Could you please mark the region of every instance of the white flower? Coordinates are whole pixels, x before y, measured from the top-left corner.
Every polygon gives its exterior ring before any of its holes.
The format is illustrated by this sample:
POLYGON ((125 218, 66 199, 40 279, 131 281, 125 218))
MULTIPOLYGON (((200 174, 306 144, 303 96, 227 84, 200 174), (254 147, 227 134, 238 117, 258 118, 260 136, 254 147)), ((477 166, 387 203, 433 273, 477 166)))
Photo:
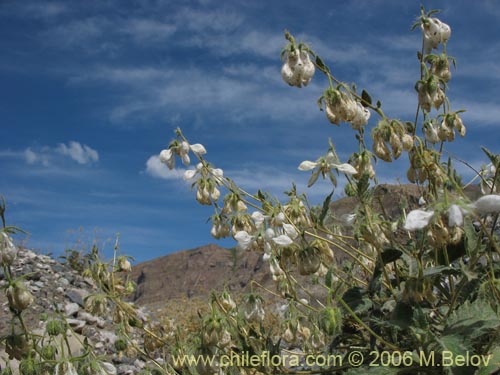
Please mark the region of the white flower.
POLYGON ((361 103, 357 102, 356 114, 355 115, 351 122, 351 127, 356 130, 359 130, 368 123, 368 121, 371 115, 370 111, 366 108, 361 105, 361 103))
POLYGON ((293 225, 284 223, 283 226, 283 228, 287 236, 291 238, 293 240, 297 238, 298 237, 298 233, 297 232, 293 225))
POLYGON ((256 228, 260 228, 262 225, 265 219, 265 217, 261 212, 257 211, 254 211, 251 216, 255 224, 256 228))
POLYGON ((284 214, 283 212, 279 212, 275 217, 274 219, 274 223, 273 224, 277 226, 281 225, 285 220, 286 219, 284 214))
POLYGON ((309 55, 307 51, 295 50, 293 51, 289 51, 286 56, 286 60, 282 68, 281 73, 283 80, 291 86, 302 87, 302 85, 307 86, 315 72, 314 64, 310 60, 309 55))
POLYGON ((198 143, 198 144, 189 145, 192 152, 198 155, 203 155, 207 153, 207 152, 204 146, 203 145, 198 143))
POLYGON ((476 209, 480 215, 481 214, 496 213, 500 212, 500 195, 485 195, 472 204, 472 207, 476 209))
POLYGON ((453 204, 449 207, 448 212, 448 225, 451 227, 455 227, 453 226, 459 227, 463 225, 464 218, 463 217, 463 213, 461 209, 458 205, 453 204))
POLYGON ((234 236, 234 237, 238 243, 238 247, 243 250, 246 250, 250 248, 255 240, 255 237, 249 234, 245 231, 238 231, 234 236))
POLYGON ((427 203, 423 196, 422 195, 419 199, 418 204, 420 206, 426 205, 427 203))
POLYGON ((428 122, 427 122, 423 125, 423 129, 424 135, 426 140, 431 143, 434 144, 440 141, 439 136, 437 130, 433 125, 432 123, 428 122))
POLYGON ((298 169, 302 171, 308 171, 313 169, 319 164, 316 162, 314 162, 306 160, 307 161, 303 161, 299 166, 298 169))
POLYGON ((423 33, 424 39, 424 53, 427 54, 433 49, 437 48, 440 43, 446 43, 449 39, 451 35, 451 30, 450 26, 436 18, 430 18, 421 24, 421 28, 423 33))
POLYGON ((424 228, 428 225, 434 214, 434 211, 426 211, 418 209, 412 211, 408 213, 404 226, 404 230, 413 231, 424 228))
POLYGON ((289 236, 282 234, 284 235, 280 235, 272 239, 274 243, 275 243, 280 246, 285 247, 290 245, 294 242, 293 241, 289 236))
POLYGON ((349 175, 353 175, 358 173, 358 171, 351 165, 347 163, 342 163, 344 164, 332 164, 333 167, 337 169, 338 169, 338 171, 349 175))
POLYGON ((165 149, 160 152, 159 157, 160 162, 166 164, 169 169, 173 169, 175 166, 175 158, 173 154, 171 149, 165 149))
POLYGON ((197 173, 198 171, 195 169, 189 169, 184 172, 183 179, 187 181, 193 179, 197 173))

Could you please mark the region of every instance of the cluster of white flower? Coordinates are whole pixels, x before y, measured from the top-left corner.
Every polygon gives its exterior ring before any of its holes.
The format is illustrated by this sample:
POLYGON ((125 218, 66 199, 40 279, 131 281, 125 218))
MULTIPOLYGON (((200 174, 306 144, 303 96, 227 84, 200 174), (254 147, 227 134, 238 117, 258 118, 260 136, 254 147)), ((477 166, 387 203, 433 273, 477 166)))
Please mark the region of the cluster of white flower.
POLYGON ((281 70, 282 79, 291 86, 300 87, 308 85, 314 75, 315 67, 310 59, 308 50, 305 45, 301 44, 298 47, 291 43, 285 50, 283 55, 285 61, 281 70))
POLYGON ((432 49, 436 49, 440 44, 445 44, 449 39, 451 35, 451 30, 450 26, 436 18, 422 18, 421 29, 423 34, 424 42, 424 53, 426 54, 430 53, 432 49))
POLYGON ((361 103, 356 101, 347 93, 338 89, 328 88, 320 99, 320 103, 325 102, 325 110, 328 120, 333 124, 338 125, 342 122, 346 122, 350 123, 351 127, 356 130, 359 130, 367 124, 371 114, 369 110, 361 105, 361 103))
POLYGON ((443 118, 441 122, 439 122, 435 119, 428 120, 424 122, 423 127, 423 133, 427 142, 434 144, 440 142, 446 141, 450 142, 455 139, 455 131, 457 131, 462 138, 466 133, 466 129, 458 113, 454 112, 443 115, 443 118))
POLYGON ((489 165, 482 167, 480 174, 481 178, 480 187, 483 194, 500 193, 500 184, 496 183, 498 179, 496 166, 490 163, 489 165))
POLYGON ((382 119, 372 131, 373 145, 373 150, 376 156, 387 162, 391 162, 392 158, 397 159, 401 155, 403 150, 408 151, 412 150, 414 143, 413 136, 407 133, 404 125, 398 120, 394 120, 382 119), (388 145, 389 145, 391 149, 390 151, 388 145))
MULTIPOLYGON (((464 216, 469 214, 471 211, 475 211, 478 215, 483 215, 500 213, 500 195, 489 194, 481 197, 474 202, 465 207, 455 204, 450 205, 446 212, 448 225, 450 227, 461 227, 464 222, 464 216)), ((434 210, 427 211, 422 209, 417 209, 409 212, 405 219, 404 229, 410 231, 414 231, 422 229, 428 226, 433 218, 436 216, 434 210)))
POLYGON ((258 295, 252 294, 246 295, 246 299, 243 305, 243 315, 245 319, 249 322, 260 322, 264 320, 265 315, 265 311, 263 305, 263 299, 258 295))
POLYGON ((302 162, 297 168, 301 171, 307 171, 314 170, 308 184, 309 187, 313 185, 317 180, 320 174, 321 174, 324 179, 326 175, 328 175, 333 184, 336 185, 336 179, 332 172, 332 169, 336 169, 338 172, 343 173, 349 175, 354 175, 358 173, 355 167, 348 163, 339 163, 338 157, 332 152, 330 150, 326 155, 319 158, 314 162, 307 160, 302 162))
POLYGON ((223 170, 219 168, 214 168, 205 163, 197 163, 196 169, 189 169, 184 172, 184 180, 188 181, 196 179, 193 185, 197 187, 196 199, 200 204, 211 205, 213 201, 217 201, 220 196, 220 191, 218 188, 222 182, 223 174, 223 170))
POLYGON ((178 155, 181 159, 184 165, 190 165, 190 159, 189 152, 191 151, 199 156, 206 154, 206 150, 203 145, 199 144, 195 144, 191 145, 186 141, 173 140, 170 144, 168 149, 165 149, 160 152, 159 158, 162 163, 166 164, 169 169, 175 169, 175 155, 178 155))
POLYGON ((415 88, 418 93, 418 100, 419 104, 424 111, 430 112, 433 106, 437 111, 445 101, 445 96, 444 92, 439 83, 439 78, 431 73, 427 79, 418 81, 415 88))

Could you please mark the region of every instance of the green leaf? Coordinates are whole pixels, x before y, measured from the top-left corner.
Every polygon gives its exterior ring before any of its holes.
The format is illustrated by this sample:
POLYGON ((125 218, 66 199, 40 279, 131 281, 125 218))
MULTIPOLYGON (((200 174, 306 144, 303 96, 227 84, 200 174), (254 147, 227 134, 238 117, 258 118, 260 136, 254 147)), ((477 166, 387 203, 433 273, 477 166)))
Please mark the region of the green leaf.
POLYGON ((329 68, 327 67, 319 56, 316 56, 316 61, 315 61, 318 68, 327 72, 329 72, 329 68))
POLYGON ((380 108, 382 104, 379 99, 376 103, 376 107, 379 108, 380 108))
POLYGON ((451 314, 447 321, 443 334, 443 338, 447 336, 453 336, 457 337, 464 342, 477 343, 482 341, 482 339, 486 338, 500 326, 500 320, 487 301, 478 299, 471 303, 467 301, 451 314))
POLYGON ((322 210, 320 215, 319 220, 320 225, 323 225, 324 220, 326 216, 329 211, 331 199, 334 193, 334 191, 332 191, 326 198, 323 203, 322 210))
POLYGON ((319 169, 315 171, 314 171, 309 180, 308 183, 307 187, 311 187, 317 180, 319 176, 320 171, 319 169))
POLYGON ((500 158, 499 155, 494 154, 485 147, 484 146, 480 146, 483 151, 488 157, 493 165, 497 166, 499 163, 500 158))
POLYGON ((401 328, 401 329, 405 329, 409 327, 412 323, 414 314, 413 307, 409 304, 403 301, 399 301, 396 306, 393 312, 392 311, 392 316, 391 323, 401 328))
POLYGON ((367 91, 363 90, 361 96, 362 100, 361 104, 365 107, 372 104, 372 99, 370 95, 369 95, 367 91))
POLYGON ((399 259, 403 253, 399 250, 391 248, 385 250, 381 253, 381 257, 384 264, 385 265, 389 263, 393 262, 399 259))
POLYGON ((435 267, 431 267, 424 269, 423 274, 424 278, 429 278, 434 277, 440 275, 458 275, 461 273, 460 270, 454 268, 449 266, 437 266, 435 267))
POLYGON ((465 245, 466 251, 469 256, 474 257, 478 250, 479 245, 478 240, 479 240, 479 236, 474 227, 470 218, 466 217, 464 221, 465 241, 465 245))
POLYGON ((373 304, 369 297, 367 291, 359 287, 353 287, 346 291, 342 297, 344 301, 357 315, 361 315, 366 313, 372 308, 373 304))
POLYGON ((492 353, 484 357, 486 362, 484 367, 480 368, 476 374, 477 375, 491 375, 498 372, 500 369, 500 347, 497 347, 493 349, 492 353))

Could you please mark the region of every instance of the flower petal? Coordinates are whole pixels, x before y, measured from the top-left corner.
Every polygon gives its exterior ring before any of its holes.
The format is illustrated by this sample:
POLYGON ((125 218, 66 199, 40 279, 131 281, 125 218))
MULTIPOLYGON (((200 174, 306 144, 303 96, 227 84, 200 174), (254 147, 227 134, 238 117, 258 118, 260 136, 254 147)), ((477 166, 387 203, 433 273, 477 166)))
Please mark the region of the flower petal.
POLYGON ((338 171, 349 175, 353 175, 358 173, 358 172, 355 167, 347 163, 342 163, 344 164, 337 165, 333 165, 338 171))
POLYGON ((425 211, 418 209, 412 211, 408 213, 404 226, 404 230, 405 229, 409 231, 413 231, 424 228, 428 225, 434 214, 434 211, 425 211))
POLYGON ((449 207, 448 212, 448 225, 451 227, 457 226, 458 227, 462 226, 464 221, 463 214, 461 208, 457 205, 454 204, 449 207))
POLYGON ((481 214, 493 213, 497 213, 500 212, 500 195, 485 195, 477 200, 472 206, 481 214))
POLYGON ((308 171, 313 169, 317 166, 317 162, 307 161, 308 160, 304 161, 299 165, 298 169, 302 171, 308 171))
POLYGON ((257 228, 260 228, 265 219, 264 215, 260 212, 258 211, 254 211, 251 216, 257 228))
POLYGON ((193 179, 197 172, 197 170, 193 169, 189 169, 184 172, 183 179, 187 181, 193 179))
POLYGON ((253 241, 254 237, 250 235, 245 231, 238 231, 234 236, 234 237, 237 241, 240 248, 244 250, 248 249, 253 241))
POLYGON ((273 238, 273 240, 277 245, 285 247, 291 245, 293 242, 293 240, 289 237, 286 235, 280 235, 280 236, 273 238))
POLYGON ((196 154, 199 155, 203 155, 207 153, 207 152, 205 148, 202 144, 197 143, 190 146, 191 151, 196 154))
POLYGON ((172 153, 171 149, 165 149, 160 152, 159 157, 160 161, 165 164, 169 162, 169 161, 172 157, 172 153))
POLYGON ((290 237, 292 240, 298 237, 298 234, 293 225, 284 223, 283 226, 283 228, 288 237, 290 237))

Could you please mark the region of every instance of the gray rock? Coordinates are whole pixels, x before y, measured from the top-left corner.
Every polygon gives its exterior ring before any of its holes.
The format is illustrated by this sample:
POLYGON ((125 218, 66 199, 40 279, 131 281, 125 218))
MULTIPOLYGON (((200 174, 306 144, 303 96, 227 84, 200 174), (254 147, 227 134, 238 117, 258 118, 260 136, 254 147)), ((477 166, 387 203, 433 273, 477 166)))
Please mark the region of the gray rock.
POLYGON ((71 301, 76 303, 83 307, 84 305, 84 298, 88 296, 89 292, 83 289, 81 289, 73 288, 66 291, 66 295, 71 301))
POLYGON ((67 322, 70 326, 76 333, 80 334, 83 332, 83 328, 86 326, 86 322, 82 320, 76 319, 67 319, 67 322))
POLYGON ((67 317, 71 317, 76 316, 80 309, 80 307, 77 303, 71 302, 72 303, 68 303, 64 306, 64 310, 67 317))

